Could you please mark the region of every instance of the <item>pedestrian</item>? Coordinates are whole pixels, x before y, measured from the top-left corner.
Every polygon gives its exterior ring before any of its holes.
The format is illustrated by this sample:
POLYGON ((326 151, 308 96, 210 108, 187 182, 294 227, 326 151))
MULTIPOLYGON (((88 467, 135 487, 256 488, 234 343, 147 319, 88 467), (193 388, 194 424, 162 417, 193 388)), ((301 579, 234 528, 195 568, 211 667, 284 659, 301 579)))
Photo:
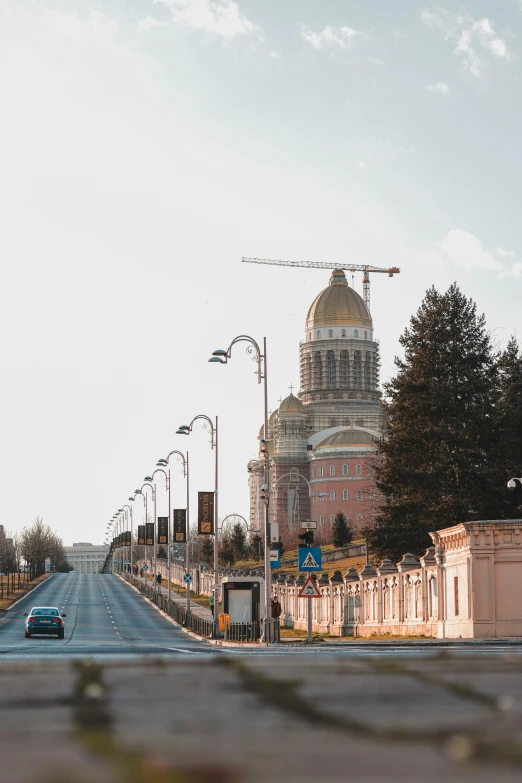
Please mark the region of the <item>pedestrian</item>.
POLYGON ((144 570, 142 567, 140 570, 140 577, 143 578, 144 570))
POLYGON ((158 573, 157 578, 157 582, 160 587, 161 587, 162 581, 162 577, 161 573, 158 573))
POLYGON ((279 618, 282 612, 282 608, 280 603, 276 597, 274 597, 271 601, 271 609, 272 617, 275 618, 279 618))
POLYGON ((213 618, 214 616, 214 607, 215 601, 213 593, 209 596, 209 598, 208 599, 213 618))

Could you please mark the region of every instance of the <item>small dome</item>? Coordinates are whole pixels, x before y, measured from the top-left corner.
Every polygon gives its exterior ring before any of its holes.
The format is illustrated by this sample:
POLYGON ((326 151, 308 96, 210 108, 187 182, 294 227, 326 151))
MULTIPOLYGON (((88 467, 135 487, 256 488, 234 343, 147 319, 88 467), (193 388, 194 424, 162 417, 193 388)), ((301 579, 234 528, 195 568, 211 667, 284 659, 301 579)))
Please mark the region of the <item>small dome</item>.
POLYGON ((362 298, 354 289, 349 287, 343 269, 334 269, 331 276, 329 286, 318 295, 309 309, 306 321, 306 328, 333 324, 366 326, 372 329, 372 320, 369 312, 362 298))
POLYGON ((326 448, 339 448, 346 447, 375 445, 375 439, 371 434, 365 431, 356 429, 350 429, 348 430, 342 430, 329 436, 315 447, 315 450, 326 448))
POLYGON ((281 402, 279 409, 279 414, 301 414, 305 413, 305 409, 303 404, 292 392, 286 399, 281 402))

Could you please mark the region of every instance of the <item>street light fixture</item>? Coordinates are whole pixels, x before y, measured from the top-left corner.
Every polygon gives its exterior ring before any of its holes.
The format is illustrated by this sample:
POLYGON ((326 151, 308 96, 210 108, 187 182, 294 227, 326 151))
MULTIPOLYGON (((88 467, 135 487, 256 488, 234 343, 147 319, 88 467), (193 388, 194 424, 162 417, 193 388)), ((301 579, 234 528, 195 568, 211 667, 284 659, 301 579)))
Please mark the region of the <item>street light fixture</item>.
POLYGON ((268 440, 268 401, 267 378, 267 354, 266 337, 263 338, 263 352, 254 338, 243 334, 235 337, 226 350, 222 349, 214 350, 211 357, 208 361, 214 363, 227 364, 232 354, 233 345, 245 341, 248 345, 246 349, 248 354, 254 354, 254 359, 257 363, 258 384, 264 381, 264 422, 263 437, 265 445, 263 452, 265 463, 265 491, 261 498, 265 505, 265 539, 264 562, 265 586, 265 620, 262 637, 266 642, 269 632, 268 628, 271 615, 271 581, 270 548, 271 544, 269 507, 270 485, 269 454, 266 445, 268 440))
POLYGON ((203 414, 199 414, 194 417, 189 425, 181 425, 175 433, 180 434, 187 435, 191 433, 195 422, 200 419, 206 422, 210 428, 211 436, 210 447, 215 450, 215 478, 214 501, 214 549, 213 553, 214 585, 213 637, 217 638, 219 634, 218 602, 219 598, 218 571, 218 537, 217 533, 218 523, 218 417, 215 418, 215 425, 209 417, 203 414))
MULTIPOLYGON (((181 451, 173 450, 167 456, 167 458, 158 460, 157 465, 160 468, 166 468, 169 464, 170 457, 175 454, 181 460, 183 468, 183 474, 186 479, 186 524, 188 528, 189 520, 189 462, 188 451, 185 456, 181 451)), ((185 572, 188 573, 190 565, 188 535, 188 529, 185 531, 186 536, 185 551, 185 572)), ((190 614, 190 584, 186 583, 186 613, 190 614)), ((169 523, 169 583, 168 590, 170 603, 171 590, 170 579, 170 560, 171 556, 170 551, 170 547, 172 542, 170 532, 170 520, 169 523)), ((170 466, 168 472, 169 494, 169 514, 171 513, 170 506, 170 466)), ((173 533, 172 539, 175 537, 173 533)))

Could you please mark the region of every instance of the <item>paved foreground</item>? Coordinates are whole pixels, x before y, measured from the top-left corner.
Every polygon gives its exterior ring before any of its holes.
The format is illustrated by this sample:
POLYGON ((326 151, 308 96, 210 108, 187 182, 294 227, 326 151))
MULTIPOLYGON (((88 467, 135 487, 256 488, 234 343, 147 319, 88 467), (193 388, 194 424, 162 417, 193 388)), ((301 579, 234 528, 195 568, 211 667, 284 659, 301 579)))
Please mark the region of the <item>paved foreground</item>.
POLYGON ((175 660, 125 660, 103 664, 76 661, 6 664, 0 667, 0 749, 3 778, 12 783, 232 783, 334 781, 472 781, 519 782, 522 774, 522 660, 521 656, 467 657, 446 653, 433 658, 381 659, 288 656, 180 656, 175 660))

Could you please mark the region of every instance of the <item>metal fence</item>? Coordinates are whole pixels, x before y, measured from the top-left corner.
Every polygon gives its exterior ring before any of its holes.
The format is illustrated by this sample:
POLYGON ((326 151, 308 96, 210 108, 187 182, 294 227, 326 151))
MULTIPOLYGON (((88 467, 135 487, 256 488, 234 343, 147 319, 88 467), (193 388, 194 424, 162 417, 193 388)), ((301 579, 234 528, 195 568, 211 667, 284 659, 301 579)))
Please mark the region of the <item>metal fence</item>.
MULTIPOLYGON (((123 574, 123 577, 133 585, 151 601, 182 626, 188 628, 203 637, 212 638, 213 634, 213 622, 191 613, 174 601, 169 602, 167 596, 161 593, 156 585, 148 585, 129 574, 123 574)), ((225 624, 223 635, 224 640, 238 642, 257 642, 262 637, 264 642, 280 642, 280 625, 279 618, 271 618, 250 623, 236 622, 225 624)))

